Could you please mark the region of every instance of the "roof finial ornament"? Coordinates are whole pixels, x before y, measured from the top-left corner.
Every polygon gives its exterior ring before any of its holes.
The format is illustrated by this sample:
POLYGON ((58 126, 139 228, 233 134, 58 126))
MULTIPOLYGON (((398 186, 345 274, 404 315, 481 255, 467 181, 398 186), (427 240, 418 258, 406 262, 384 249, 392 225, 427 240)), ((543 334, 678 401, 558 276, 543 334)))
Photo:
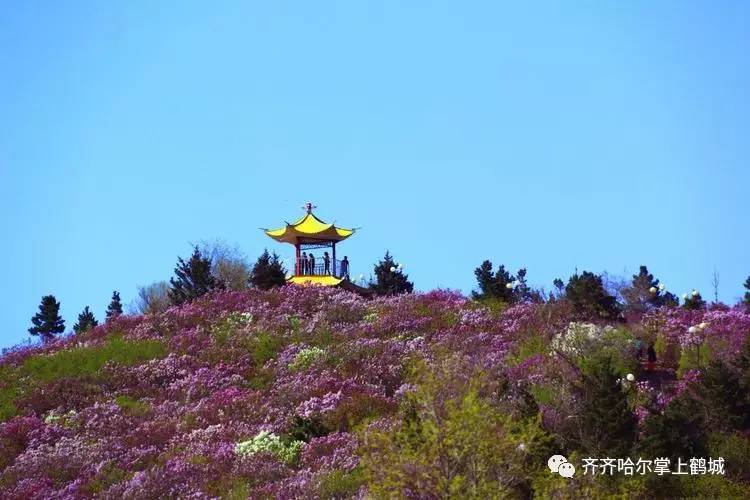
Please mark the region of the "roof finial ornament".
POLYGON ((311 213, 313 209, 317 208, 318 207, 311 204, 313 203, 309 202, 308 202, 305 207, 302 208, 306 210, 309 215, 311 213))

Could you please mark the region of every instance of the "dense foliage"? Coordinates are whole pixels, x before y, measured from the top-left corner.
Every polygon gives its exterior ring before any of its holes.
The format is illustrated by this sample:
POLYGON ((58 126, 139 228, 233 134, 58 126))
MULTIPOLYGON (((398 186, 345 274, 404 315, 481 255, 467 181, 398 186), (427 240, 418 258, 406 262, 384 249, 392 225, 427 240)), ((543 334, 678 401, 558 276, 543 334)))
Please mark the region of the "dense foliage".
POLYGON ((212 270, 212 266, 210 258, 204 256, 196 245, 190 259, 186 262, 180 257, 174 271, 175 275, 170 281, 169 297, 173 305, 179 305, 188 302, 205 294, 212 290, 225 287, 222 282, 213 275, 212 270))
POLYGON ((630 312, 637 313, 642 313, 653 307, 668 306, 678 306, 678 300, 676 296, 670 292, 666 291, 664 285, 649 272, 647 266, 641 265, 638 274, 633 275, 631 285, 624 290, 623 293, 627 308, 630 312))
POLYGON ((748 445, 750 390, 750 316, 742 307, 713 306, 696 309, 650 307, 637 322, 610 321, 596 309, 587 317, 565 298, 545 303, 522 302, 506 308, 490 306, 447 291, 395 295, 369 300, 336 289, 287 286, 270 290, 214 291, 180 306, 143 316, 121 315, 78 335, 8 351, 0 360, 0 497, 5 498, 351 498, 419 498, 715 497, 746 498, 750 495, 748 445), (646 476, 552 475, 546 460, 557 452, 579 463, 583 457, 725 457, 726 475, 646 476), (638 339, 655 343, 658 369, 647 372, 636 356, 638 339))
POLYGON ((614 320, 619 316, 620 310, 616 298, 609 293, 605 288, 601 277, 588 271, 585 271, 580 274, 576 273, 570 278, 565 288, 565 296, 570 302, 577 317, 582 319, 589 318, 593 318, 607 320, 614 320))
POLYGON ((478 291, 472 291, 472 296, 476 299, 488 299, 490 298, 503 300, 507 303, 511 303, 516 301, 516 299, 513 288, 514 277, 505 269, 504 265, 499 265, 497 271, 493 271, 493 265, 491 261, 486 260, 473 271, 476 278, 478 291))
POLYGON ((123 309, 121 300, 120 295, 118 291, 113 291, 112 298, 110 303, 107 308, 106 313, 106 319, 109 320, 118 316, 123 313, 123 309))
POLYGON ((43 297, 39 306, 39 311, 32 317, 31 321, 33 326, 28 330, 30 334, 41 337, 44 341, 51 340, 56 335, 64 332, 64 328, 65 322, 59 314, 60 304, 51 294, 43 297))
POLYGON ((84 310, 79 314, 77 322, 74 324, 73 329, 74 333, 78 334, 88 330, 98 325, 98 321, 96 319, 94 315, 90 310, 89 306, 85 306, 84 310))
POLYGON ((276 287, 283 286, 286 282, 286 272, 278 256, 275 252, 271 255, 266 249, 257 260, 251 271, 249 280, 251 285, 260 289, 267 290, 276 287))
POLYGON ((374 267, 375 280, 370 283, 370 288, 375 295, 384 296, 406 293, 411 293, 414 287, 413 283, 408 280, 408 275, 403 272, 403 266, 397 263, 388 251, 383 258, 374 267))

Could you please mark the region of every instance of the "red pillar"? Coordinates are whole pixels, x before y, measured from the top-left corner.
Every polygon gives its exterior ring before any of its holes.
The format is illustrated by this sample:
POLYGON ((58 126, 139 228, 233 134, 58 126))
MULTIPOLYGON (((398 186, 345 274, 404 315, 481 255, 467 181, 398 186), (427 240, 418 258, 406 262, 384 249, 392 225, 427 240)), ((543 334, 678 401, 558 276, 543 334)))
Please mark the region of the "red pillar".
POLYGON ((300 244, 298 243, 296 244, 295 245, 296 252, 295 267, 295 275, 301 275, 302 273, 300 267, 300 261, 301 257, 300 252, 300 244))
POLYGON ((333 265, 332 272, 333 276, 337 276, 336 259, 336 246, 335 242, 332 242, 332 251, 333 265))

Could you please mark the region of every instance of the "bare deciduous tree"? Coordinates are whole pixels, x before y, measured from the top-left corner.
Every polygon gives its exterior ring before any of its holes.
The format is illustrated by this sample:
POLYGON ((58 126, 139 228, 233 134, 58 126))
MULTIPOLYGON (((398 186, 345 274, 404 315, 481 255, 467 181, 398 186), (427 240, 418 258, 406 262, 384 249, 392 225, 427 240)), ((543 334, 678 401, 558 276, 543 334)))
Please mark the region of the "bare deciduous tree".
POLYGON ((712 280, 712 284, 714 291, 714 302, 718 304, 718 289, 720 276, 719 273, 716 268, 714 268, 712 280))
POLYGON ((238 246, 231 246, 220 240, 213 241, 202 241, 198 246, 202 254, 210 259, 212 274, 223 283, 226 289, 235 290, 241 290, 248 287, 248 282, 251 272, 251 268, 245 256, 241 251, 238 246))
POLYGON ((168 294, 169 290, 168 282, 163 281, 159 281, 146 286, 139 286, 137 297, 129 306, 130 312, 134 314, 154 314, 165 311, 171 305, 168 294))

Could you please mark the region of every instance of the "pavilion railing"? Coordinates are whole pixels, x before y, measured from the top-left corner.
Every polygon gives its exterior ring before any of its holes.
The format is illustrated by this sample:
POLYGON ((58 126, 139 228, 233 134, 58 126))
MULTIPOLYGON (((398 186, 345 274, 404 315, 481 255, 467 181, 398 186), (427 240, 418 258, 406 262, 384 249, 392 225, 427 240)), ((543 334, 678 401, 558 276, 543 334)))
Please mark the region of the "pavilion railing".
POLYGON ((326 264, 325 260, 321 257, 316 257, 313 265, 312 266, 308 258, 307 260, 301 259, 296 262, 295 273, 297 275, 317 275, 322 276, 329 275, 337 277, 344 277, 350 273, 345 270, 341 260, 328 259, 330 261, 326 264))

